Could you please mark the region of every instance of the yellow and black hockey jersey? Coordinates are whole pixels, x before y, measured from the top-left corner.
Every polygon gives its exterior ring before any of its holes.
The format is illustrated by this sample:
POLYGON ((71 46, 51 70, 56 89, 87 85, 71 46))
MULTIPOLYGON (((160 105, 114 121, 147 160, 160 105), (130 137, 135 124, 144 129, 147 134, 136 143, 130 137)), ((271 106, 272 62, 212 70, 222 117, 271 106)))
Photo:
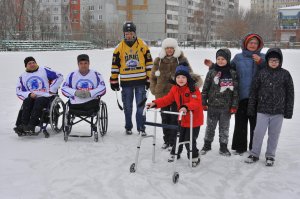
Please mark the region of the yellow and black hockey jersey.
POLYGON ((111 71, 111 77, 110 79, 111 83, 117 82, 120 74, 120 78, 121 86, 125 87, 128 86, 132 86, 143 85, 149 80, 153 63, 149 48, 144 42, 144 41, 139 38, 138 37, 136 41, 131 48, 126 44, 124 40, 121 41, 115 50, 113 54, 112 66, 111 71))

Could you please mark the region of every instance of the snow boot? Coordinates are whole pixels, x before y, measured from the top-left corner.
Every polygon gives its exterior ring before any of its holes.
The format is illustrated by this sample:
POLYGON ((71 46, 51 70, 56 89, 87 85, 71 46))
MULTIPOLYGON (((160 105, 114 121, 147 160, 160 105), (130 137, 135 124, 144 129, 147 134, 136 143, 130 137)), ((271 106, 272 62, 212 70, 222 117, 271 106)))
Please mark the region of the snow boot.
POLYGON ((220 154, 224 156, 228 156, 227 157, 231 156, 231 154, 228 149, 227 146, 227 144, 225 143, 220 143, 219 155, 220 154))
POLYGON ((271 157, 268 157, 267 156, 265 165, 269 167, 273 166, 274 164, 275 159, 271 157))
POLYGON ((169 144, 165 143, 164 143, 161 148, 162 149, 167 149, 169 146, 169 144))
POLYGON ((256 162, 260 159, 259 158, 252 155, 249 155, 247 159, 246 158, 245 163, 251 164, 256 162))
MULTIPOLYGON (((174 162, 175 158, 175 155, 171 154, 170 155, 168 159, 168 162, 174 162)), ((180 154, 178 154, 177 157, 177 159, 180 159, 180 154)))
POLYGON ((211 150, 211 142, 210 141, 206 141, 205 139, 204 144, 204 145, 200 152, 201 155, 205 155, 207 152, 211 150))
POLYGON ((196 157, 198 158, 192 158, 192 167, 197 167, 200 163, 200 157, 196 157))
POLYGON ((125 133, 127 134, 125 135, 131 135, 132 134, 132 130, 126 129, 125 133))

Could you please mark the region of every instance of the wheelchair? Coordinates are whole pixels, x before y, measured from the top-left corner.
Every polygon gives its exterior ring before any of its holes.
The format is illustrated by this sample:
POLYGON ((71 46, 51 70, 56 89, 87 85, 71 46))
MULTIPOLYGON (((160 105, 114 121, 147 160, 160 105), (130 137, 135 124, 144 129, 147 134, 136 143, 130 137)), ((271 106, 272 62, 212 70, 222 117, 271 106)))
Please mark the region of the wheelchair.
POLYGON ((64 141, 67 142, 70 136, 71 137, 94 137, 94 141, 98 143, 99 135, 104 136, 107 132, 108 121, 107 106, 105 102, 99 99, 99 105, 97 109, 95 110, 77 110, 70 109, 70 105, 69 101, 65 104, 65 108, 64 119, 63 123, 64 141), (72 135, 71 133, 73 125, 80 123, 80 122, 84 121, 90 124, 90 135, 72 135))
POLYGON ((50 125, 52 131, 56 133, 60 133, 63 129, 63 117, 65 110, 65 105, 61 98, 57 95, 55 95, 50 98, 50 102, 47 108, 42 109, 42 115, 40 118, 39 124, 35 125, 39 127, 39 129, 37 132, 30 134, 23 132, 18 131, 18 126, 21 125, 21 120, 23 109, 23 107, 19 110, 15 128, 14 129, 14 130, 20 137, 25 136, 38 136, 42 131, 46 139, 50 136, 50 135, 47 130, 48 125, 50 125))

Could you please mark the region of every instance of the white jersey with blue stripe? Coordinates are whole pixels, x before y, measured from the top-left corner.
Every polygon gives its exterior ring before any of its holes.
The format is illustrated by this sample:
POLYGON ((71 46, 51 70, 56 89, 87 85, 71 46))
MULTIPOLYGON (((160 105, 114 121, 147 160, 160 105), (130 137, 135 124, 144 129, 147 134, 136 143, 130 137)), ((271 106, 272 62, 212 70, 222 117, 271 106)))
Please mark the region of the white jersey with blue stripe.
POLYGON ((82 75, 78 70, 73 72, 72 72, 68 75, 63 84, 62 91, 63 94, 70 99, 70 103, 73 104, 81 104, 92 100, 102 96, 106 93, 106 87, 103 79, 100 73, 97 72, 93 70, 90 70, 88 74, 84 75, 82 75), (80 98, 76 96, 75 95, 76 90, 88 90, 92 96, 88 98, 80 98))
POLYGON ((57 93, 58 89, 61 84, 63 80, 63 75, 50 69, 51 68, 44 67, 40 67, 39 65, 39 67, 36 71, 32 72, 24 72, 19 78, 16 89, 16 93, 19 98, 23 100, 28 97, 30 93, 33 93, 37 95, 37 97, 49 97, 53 95, 49 92, 56 93, 57 93))

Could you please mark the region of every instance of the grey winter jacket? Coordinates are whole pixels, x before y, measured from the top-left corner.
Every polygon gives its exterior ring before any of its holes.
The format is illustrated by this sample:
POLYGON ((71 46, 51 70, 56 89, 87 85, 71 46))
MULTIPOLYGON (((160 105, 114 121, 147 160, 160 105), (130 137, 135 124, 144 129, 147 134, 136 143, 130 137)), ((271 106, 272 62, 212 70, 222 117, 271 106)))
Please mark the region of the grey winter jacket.
POLYGON ((283 60, 281 50, 277 48, 272 48, 274 49, 269 49, 266 55, 266 63, 271 52, 277 52, 280 56, 280 65, 274 69, 268 66, 260 70, 257 75, 253 83, 249 100, 248 105, 248 115, 255 115, 257 112, 267 114, 283 114, 284 118, 291 119, 293 114, 294 98, 294 87, 292 78, 289 72, 281 67, 283 60), (257 110, 255 109, 257 105, 257 110))

